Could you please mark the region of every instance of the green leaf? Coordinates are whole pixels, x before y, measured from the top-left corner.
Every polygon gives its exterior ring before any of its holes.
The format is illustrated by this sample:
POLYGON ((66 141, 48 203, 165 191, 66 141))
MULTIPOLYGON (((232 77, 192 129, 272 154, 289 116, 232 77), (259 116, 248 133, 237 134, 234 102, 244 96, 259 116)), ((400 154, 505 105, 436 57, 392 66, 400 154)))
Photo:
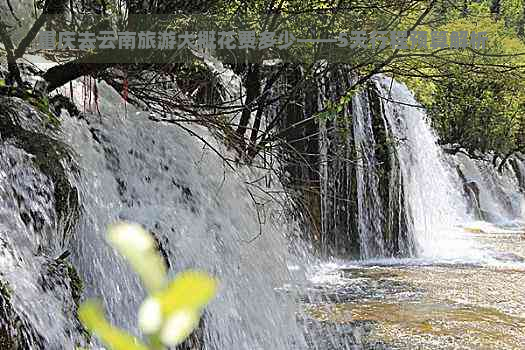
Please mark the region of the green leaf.
POLYGON ((216 280, 206 273, 197 271, 187 271, 179 274, 167 288, 146 299, 139 310, 139 327, 147 334, 152 334, 161 331, 161 338, 168 340, 172 346, 174 341, 179 340, 187 336, 197 327, 201 312, 204 307, 216 295, 217 284, 216 280))
POLYGON ((166 279, 167 267, 156 247, 155 241, 149 232, 137 224, 122 222, 110 225, 108 232, 108 239, 112 246, 122 254, 141 278, 146 288, 152 293, 159 290, 164 286, 166 279))
POLYGON ((157 294, 157 297, 160 302, 163 314, 168 316, 173 312, 179 309, 201 309, 215 296, 217 288, 217 281, 207 273, 196 271, 186 271, 177 275, 176 277, 165 290, 157 294))
POLYGON ((105 319, 101 304, 95 301, 88 301, 81 305, 78 312, 79 318, 85 327, 100 338, 103 342, 113 350, 149 350, 147 346, 141 343, 134 337, 119 329, 114 327, 105 319))
POLYGON ((166 345, 171 346, 175 346, 183 342, 198 326, 201 315, 200 312, 192 309, 181 309, 172 313, 163 325, 160 334, 160 340, 166 345))

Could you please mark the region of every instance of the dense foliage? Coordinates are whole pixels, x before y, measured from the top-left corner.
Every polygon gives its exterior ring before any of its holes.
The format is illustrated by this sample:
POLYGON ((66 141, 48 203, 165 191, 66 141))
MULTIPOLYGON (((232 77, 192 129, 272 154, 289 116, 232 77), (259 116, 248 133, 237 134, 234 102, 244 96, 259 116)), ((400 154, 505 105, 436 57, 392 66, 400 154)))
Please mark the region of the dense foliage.
MULTIPOLYGON (((299 38, 338 38, 340 33, 354 30, 375 31, 464 31, 488 32, 486 49, 461 49, 447 48, 422 50, 409 40, 410 50, 373 47, 368 40, 366 48, 335 48, 334 43, 309 43, 295 44, 285 51, 272 48, 247 52, 216 49, 210 53, 227 63, 242 77, 246 89, 244 99, 228 104, 228 108, 216 100, 196 99, 211 110, 197 113, 198 119, 220 131, 241 154, 248 153, 250 160, 275 139, 276 121, 267 122, 264 130, 261 122, 270 101, 267 94, 289 71, 301 67, 304 79, 291 87, 281 89, 277 98, 281 105, 294 100, 294 96, 310 79, 328 73, 335 65, 319 69, 319 60, 326 58, 332 63, 343 63, 349 73, 359 77, 344 97, 327 106, 319 115, 329 117, 338 114, 338 104, 347 104, 352 94, 375 73, 386 73, 406 82, 415 92, 419 101, 427 108, 442 142, 473 154, 477 151, 492 152, 503 159, 513 152, 523 151, 524 118, 523 81, 524 0, 480 0, 472 1, 428 0, 302 1, 290 0, 222 1, 154 1, 118 0, 68 1, 58 0, 36 1, 32 16, 35 20, 32 30, 22 25, 11 1, 5 0, 7 16, 2 16, 0 31, 14 80, 21 83, 13 61, 25 51, 27 42, 41 28, 80 30, 108 28, 127 30, 144 23, 132 15, 151 14, 171 14, 171 17, 157 18, 146 23, 154 31, 172 30, 180 32, 197 28, 206 29, 272 31, 278 33, 289 31, 299 38), (290 63, 278 73, 263 69, 263 60, 276 58, 290 63), (21 28, 28 34, 18 42, 9 40, 10 28, 21 28), (230 112, 241 112, 238 125, 227 124, 223 116, 230 112), (70 14, 59 20, 41 20, 41 14, 70 14), (105 21, 92 22, 92 13, 105 21)), ((163 77, 175 75, 178 82, 210 80, 192 52, 185 52, 186 56, 171 57, 172 63, 138 65, 128 64, 88 64, 81 58, 51 69, 43 75, 52 90, 82 75, 92 75, 104 79, 117 88, 123 89, 123 82, 115 77, 107 68, 117 67, 126 72, 130 81, 147 71, 163 77)), ((126 95, 133 101, 165 111, 177 108, 195 112, 191 101, 177 99, 152 85, 147 89, 126 83, 126 95)), ((100 58, 114 57, 117 53, 101 51, 88 54, 100 58)), ((198 96, 205 88, 189 84, 182 84, 198 96)))
POLYGON ((434 126, 441 138, 442 143, 451 145, 454 150, 462 148, 472 155, 478 152, 493 152, 495 156, 505 159, 513 153, 524 150, 523 138, 524 134, 525 108, 523 75, 525 46, 523 42, 523 1, 510 0, 494 2, 471 2, 462 10, 456 9, 448 12, 446 19, 432 28, 436 30, 453 31, 453 30, 484 31, 488 33, 486 49, 474 50, 445 50, 420 57, 412 62, 421 77, 410 77, 410 71, 404 79, 415 92, 421 102, 428 110, 434 126))

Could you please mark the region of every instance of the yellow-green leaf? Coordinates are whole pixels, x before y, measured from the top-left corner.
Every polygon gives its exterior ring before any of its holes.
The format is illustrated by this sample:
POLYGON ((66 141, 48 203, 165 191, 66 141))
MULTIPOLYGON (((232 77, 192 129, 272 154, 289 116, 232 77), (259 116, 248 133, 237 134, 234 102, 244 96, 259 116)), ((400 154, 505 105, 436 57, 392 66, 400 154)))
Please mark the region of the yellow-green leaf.
POLYGON ((163 315, 168 316, 178 309, 201 309, 215 296, 217 288, 217 281, 207 273, 196 271, 186 271, 179 274, 175 278, 166 289, 156 294, 156 296, 160 302, 163 315))
POLYGON ((81 305, 78 312, 79 318, 85 327, 101 339, 112 350, 148 350, 147 346, 141 343, 134 337, 119 329, 114 327, 106 320, 100 303, 92 301, 88 301, 81 305))
POLYGON ((161 289, 164 285, 166 281, 166 274, 167 270, 165 262, 157 250, 155 242, 151 234, 138 224, 124 222, 120 222, 109 226, 108 233, 109 242, 126 258, 135 271, 141 278, 146 288, 152 293, 161 289))
POLYGON ((170 316, 163 325, 160 334, 160 338, 163 344, 170 346, 175 346, 181 343, 198 327, 201 314, 200 312, 193 309, 179 309, 171 314, 170 316))
POLYGON ((189 334, 197 326, 201 311, 208 302, 214 297, 217 287, 217 281, 212 277, 206 273, 197 271, 186 271, 179 274, 166 289, 156 293, 145 300, 139 311, 139 327, 147 334, 152 334, 159 331, 168 324, 183 324, 181 331, 172 337, 179 338, 181 334, 189 334))

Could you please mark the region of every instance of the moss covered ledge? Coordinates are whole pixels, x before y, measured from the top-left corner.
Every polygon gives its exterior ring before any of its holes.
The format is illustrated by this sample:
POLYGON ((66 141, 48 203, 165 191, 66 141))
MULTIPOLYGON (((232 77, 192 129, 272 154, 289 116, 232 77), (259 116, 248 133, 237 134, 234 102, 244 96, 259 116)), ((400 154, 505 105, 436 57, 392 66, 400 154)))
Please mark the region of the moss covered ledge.
POLYGON ((0 96, 0 141, 9 141, 26 152, 34 156, 33 160, 34 164, 40 171, 51 179, 54 185, 54 192, 56 210, 58 217, 64 228, 64 242, 72 233, 73 228, 78 218, 79 210, 78 191, 71 183, 68 176, 78 173, 71 156, 72 152, 65 144, 58 140, 56 127, 49 122, 48 116, 36 109, 26 101, 16 97, 0 96))

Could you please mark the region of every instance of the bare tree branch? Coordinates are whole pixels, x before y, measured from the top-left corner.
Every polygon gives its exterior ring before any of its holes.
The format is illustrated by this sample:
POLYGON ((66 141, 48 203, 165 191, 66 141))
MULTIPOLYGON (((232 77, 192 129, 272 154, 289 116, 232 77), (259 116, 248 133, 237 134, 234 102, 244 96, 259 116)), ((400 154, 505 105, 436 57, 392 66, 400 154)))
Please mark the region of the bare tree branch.
POLYGON ((64 6, 67 0, 46 0, 41 14, 35 22, 24 38, 22 39, 14 53, 16 59, 22 56, 33 41, 38 33, 45 23, 47 19, 49 14, 52 14, 54 8, 59 8, 64 6))
POLYGON ((4 44, 6 50, 8 70, 9 70, 9 80, 14 80, 20 88, 22 85, 22 81, 20 73, 18 66, 16 62, 16 58, 13 51, 14 49, 9 33, 7 31, 7 25, 0 19, 0 39, 4 44))

